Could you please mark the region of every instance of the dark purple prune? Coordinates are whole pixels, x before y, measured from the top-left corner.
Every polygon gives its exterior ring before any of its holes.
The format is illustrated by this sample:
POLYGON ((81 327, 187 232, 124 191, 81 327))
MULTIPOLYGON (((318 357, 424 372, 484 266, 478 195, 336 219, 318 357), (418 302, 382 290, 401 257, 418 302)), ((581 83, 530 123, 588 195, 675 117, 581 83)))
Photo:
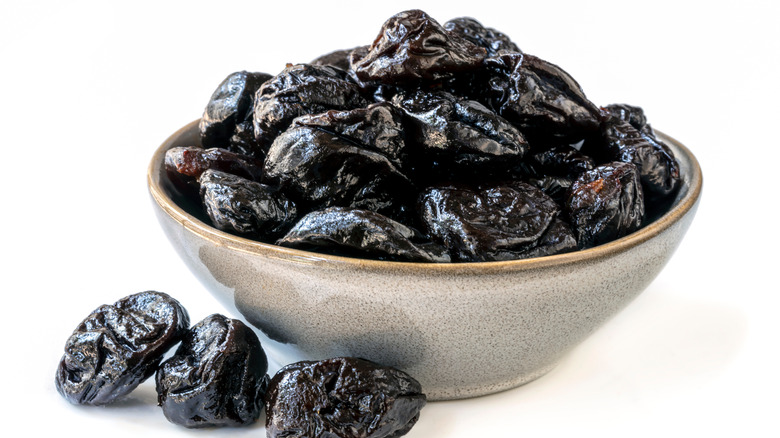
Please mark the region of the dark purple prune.
POLYGON ((655 135, 649 124, 642 108, 626 104, 611 104, 601 109, 607 113, 608 117, 616 117, 631 124, 636 129, 644 132, 650 135, 655 135))
POLYGON ((517 53, 521 51, 516 44, 512 42, 508 36, 492 28, 486 28, 479 22, 473 18, 469 17, 461 17, 450 20, 444 24, 444 28, 451 33, 458 35, 472 43, 487 50, 487 56, 494 56, 501 53, 508 52, 513 52, 517 53))
POLYGON ((351 68, 359 81, 366 83, 380 83, 396 85, 440 80, 451 76, 458 72, 476 69, 486 57, 486 50, 455 34, 450 34, 439 23, 422 11, 418 10, 409 10, 398 14, 387 20, 373 43, 366 52, 354 51, 351 56, 351 68))
POLYGON ((295 203, 291 201, 278 189, 234 175, 209 169, 204 172, 199 179, 201 198, 207 214, 217 229, 263 239, 273 238, 289 229, 297 217, 297 209, 295 203))
POLYGON ((540 176, 557 176, 575 180, 582 172, 593 169, 595 166, 593 159, 579 151, 575 148, 568 145, 560 145, 552 148, 535 153, 530 156, 530 160, 535 168, 537 168, 540 176))
POLYGON ((482 85, 475 90, 477 94, 476 99, 481 101, 512 123, 530 140, 541 143, 558 142, 574 143, 598 131, 600 114, 599 108, 589 101, 577 82, 567 73, 558 66, 531 55, 516 53, 507 53, 484 60, 482 85))
POLYGON ((189 316, 179 302, 164 293, 152 291, 147 291, 124 297, 112 305, 100 306, 84 319, 66 342, 65 352, 56 371, 55 385, 59 393, 71 403, 97 405, 107 404, 127 394, 154 373, 165 353, 181 339, 189 325, 189 316))
POLYGON ((159 405, 170 422, 190 428, 225 426, 243 426, 255 423, 264 407, 263 402, 269 379, 267 375, 268 362, 257 335, 240 320, 231 319, 219 314, 214 314, 197 323, 188 331, 174 355, 162 363, 156 374, 156 387, 159 405))
POLYGON ((347 72, 350 68, 350 56, 353 51, 358 50, 367 50, 369 46, 361 46, 357 48, 337 50, 320 56, 310 62, 311 65, 328 65, 336 67, 347 72))
POLYGON ((579 247, 583 249, 605 243, 624 236, 640 228, 645 211, 643 193, 637 169, 632 163, 612 162, 583 173, 572 185, 571 193, 566 205, 566 211, 577 236, 579 247))
POLYGON ((549 196, 560 206, 564 205, 568 199, 570 187, 573 183, 573 180, 565 177, 557 177, 548 175, 537 178, 527 178, 527 182, 543 191, 547 195, 549 196))
POLYGON ((667 146, 645 130, 635 128, 630 122, 618 117, 610 116, 601 124, 601 136, 596 140, 587 141, 583 148, 588 152, 600 157, 605 161, 619 161, 634 164, 639 172, 642 185, 646 195, 663 197, 674 191, 678 186, 680 182, 679 166, 671 150, 667 146))
POLYGON ((394 217, 402 213, 405 198, 412 189, 412 184, 385 155, 341 136, 308 126, 301 126, 288 129, 276 139, 269 150, 264 169, 265 177, 270 184, 275 184, 301 204, 316 209, 338 206, 371 210, 394 217))
POLYGON ((389 260, 419 262, 449 262, 450 258, 443 247, 426 240, 419 232, 387 217, 371 211, 334 207, 307 214, 282 238, 275 243, 288 247, 331 252, 339 255, 367 257, 383 260, 389 260))
POLYGON ((289 66, 276 76, 270 79, 259 88, 255 96, 253 121, 255 137, 266 149, 280 133, 287 129, 294 118, 308 114, 320 113, 331 109, 344 110, 366 107, 368 103, 361 95, 359 87, 348 79, 345 71, 330 65, 297 64, 289 66))
POLYGON ((251 126, 253 114, 253 100, 257 89, 273 76, 265 73, 255 73, 240 71, 228 76, 213 93, 205 109, 199 124, 201 136, 201 142, 204 148, 221 147, 241 154, 257 156, 259 150, 253 136, 249 138, 243 134, 247 126, 251 126))
POLYGON ((555 219, 535 245, 529 247, 518 251, 496 251, 491 259, 497 261, 524 259, 547 256, 566 253, 578 250, 578 243, 571 227, 565 222, 559 219, 555 219))
POLYGON ((449 249, 454 260, 466 262, 493 261, 498 253, 509 251, 519 252, 537 245, 542 236, 559 213, 559 208, 554 201, 540 190, 526 183, 516 181, 503 184, 488 185, 475 188, 449 186, 428 188, 421 196, 421 214, 430 234, 443 242, 449 249))
POLYGON ((221 148, 213 148, 205 149, 198 147, 191 146, 189 147, 175 147, 168 150, 165 155, 164 164, 168 177, 179 189, 185 192, 197 191, 199 186, 197 180, 208 169, 217 170, 259 182, 262 176, 262 161, 221 148))
POLYGON ((465 173, 484 176, 484 172, 508 168, 519 161, 528 150, 529 146, 520 132, 508 122, 478 102, 459 98, 444 92, 429 93, 421 91, 408 95, 397 95, 393 102, 403 110, 410 124, 410 128, 407 137, 409 142, 418 146, 423 150, 416 154, 415 159, 423 159, 422 163, 417 164, 418 172, 424 175, 434 173, 454 173, 461 176, 465 173))
POLYGON ((426 397, 417 381, 402 371, 357 358, 334 358, 317 362, 309 361, 298 362, 284 367, 271 379, 266 399, 266 432, 268 438, 390 438, 398 437, 406 434, 418 420, 420 412, 426 403, 426 397))
POLYGON ((401 113, 390 103, 381 102, 370 105, 364 108, 342 111, 331 110, 324 113, 302 116, 294 120, 291 126, 295 127, 306 126, 319 129, 334 134, 358 144, 367 149, 381 153, 400 169, 403 165, 405 154, 405 144, 401 113))

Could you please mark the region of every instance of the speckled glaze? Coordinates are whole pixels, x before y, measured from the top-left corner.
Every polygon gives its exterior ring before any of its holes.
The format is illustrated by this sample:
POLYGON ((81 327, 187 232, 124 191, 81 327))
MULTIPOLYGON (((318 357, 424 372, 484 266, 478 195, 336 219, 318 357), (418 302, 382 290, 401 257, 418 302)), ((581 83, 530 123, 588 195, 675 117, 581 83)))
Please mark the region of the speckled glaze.
POLYGON ((402 369, 420 381, 430 400, 456 399, 484 395, 522 385, 547 373, 572 349, 644 290, 669 260, 692 221, 702 192, 702 173, 694 156, 682 144, 660 133, 679 159, 684 183, 671 211, 637 232, 616 241, 584 251, 534 259, 502 262, 447 264, 385 262, 324 255, 265 244, 224 233, 205 224, 173 203, 164 187, 162 162, 167 148, 199 144, 196 120, 169 137, 154 154, 148 172, 149 188, 159 222, 181 258, 212 294, 257 328, 268 354, 282 364, 305 359, 320 359, 338 356, 357 356, 402 369))

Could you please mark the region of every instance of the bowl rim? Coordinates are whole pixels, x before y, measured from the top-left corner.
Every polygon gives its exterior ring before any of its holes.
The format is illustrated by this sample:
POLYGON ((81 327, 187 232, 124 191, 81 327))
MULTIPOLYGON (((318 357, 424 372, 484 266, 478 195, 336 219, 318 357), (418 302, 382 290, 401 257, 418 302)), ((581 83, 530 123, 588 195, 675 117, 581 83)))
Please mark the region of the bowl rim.
POLYGON ((160 178, 165 152, 171 148, 183 144, 174 144, 174 140, 198 126, 200 119, 196 119, 181 128, 167 138, 155 151, 147 170, 147 183, 150 194, 154 201, 169 217, 189 231, 217 245, 276 259, 334 269, 352 268, 370 271, 399 272, 398 270, 419 272, 428 274, 465 275, 539 269, 567 264, 594 261, 627 251, 660 234, 672 226, 693 209, 700 197, 703 183, 702 171, 697 159, 689 149, 677 140, 655 129, 655 133, 674 148, 682 153, 690 164, 692 173, 689 177, 689 189, 671 209, 653 222, 628 235, 601 245, 568 253, 526 259, 502 261, 478 262, 438 263, 373 260, 325 254, 274 245, 227 233, 201 221, 176 204, 166 193, 161 184, 160 178))

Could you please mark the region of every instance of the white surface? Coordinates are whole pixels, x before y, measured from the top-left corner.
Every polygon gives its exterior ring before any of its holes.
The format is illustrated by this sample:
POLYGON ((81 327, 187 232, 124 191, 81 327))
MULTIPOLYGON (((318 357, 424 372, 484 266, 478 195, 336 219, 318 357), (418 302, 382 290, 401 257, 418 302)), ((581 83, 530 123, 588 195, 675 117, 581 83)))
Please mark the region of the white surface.
MULTIPOLYGON (((0 406, 8 424, 45 436, 176 437, 205 436, 168 423, 155 405, 154 385, 145 382, 127 401, 105 408, 69 406, 54 390, 53 375, 65 341, 76 324, 94 308, 139 290, 158 289, 179 298, 196 320, 223 309, 188 272, 158 228, 145 187, 145 171, 151 153, 172 131, 199 116, 211 92, 228 73, 243 69, 276 73, 288 62, 304 62, 330 50, 370 43, 388 16, 417 6, 441 21, 467 14, 510 35, 523 50, 554 62, 572 74, 595 103, 625 102, 643 106, 653 125, 683 142, 698 156, 705 175, 704 197, 691 230, 666 269, 635 302, 574 351, 552 373, 519 389, 471 400, 428 404, 408 437, 541 436, 777 436, 778 352, 779 310, 776 161, 780 60, 777 1, 733 2, 513 2, 509 8, 494 9, 495 2, 359 2, 330 9, 329 2, 215 2, 143 3, 130 6, 124 2, 3 2, 0 6, 0 137, 2 141, 2 288, 5 298, 0 373, 4 382, 0 406)), ((262 424, 250 428, 207 432, 225 436, 264 436, 262 424)))

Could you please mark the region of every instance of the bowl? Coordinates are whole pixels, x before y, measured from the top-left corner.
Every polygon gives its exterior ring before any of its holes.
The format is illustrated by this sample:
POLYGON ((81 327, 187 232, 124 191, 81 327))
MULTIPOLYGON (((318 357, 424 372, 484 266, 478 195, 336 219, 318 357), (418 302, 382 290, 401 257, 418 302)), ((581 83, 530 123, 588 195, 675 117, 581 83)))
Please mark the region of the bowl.
POLYGON ((696 159, 686 147, 663 133, 658 133, 679 159, 683 183, 669 210, 639 231, 607 244, 572 253, 516 261, 444 264, 379 261, 326 255, 276 246, 228 234, 211 226, 176 203, 167 184, 163 163, 165 153, 170 147, 199 144, 198 120, 173 133, 155 152, 148 170, 148 184, 157 218, 174 248, 193 273, 220 302, 258 329, 258 334, 269 356, 282 365, 297 361, 354 355, 404 370, 420 381, 429 400, 458 399, 493 393, 522 385, 549 372, 566 354, 642 292, 668 262, 694 218, 702 190, 702 173, 696 159))

